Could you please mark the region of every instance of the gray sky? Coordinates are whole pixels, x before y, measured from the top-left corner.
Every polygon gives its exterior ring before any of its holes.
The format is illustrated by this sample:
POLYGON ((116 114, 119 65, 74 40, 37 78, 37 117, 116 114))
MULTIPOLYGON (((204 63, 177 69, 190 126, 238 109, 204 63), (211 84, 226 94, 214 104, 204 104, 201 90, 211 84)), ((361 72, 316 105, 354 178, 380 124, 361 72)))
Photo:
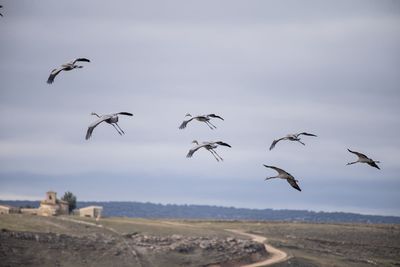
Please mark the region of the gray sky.
POLYGON ((68 190, 76 194, 79 200, 124 200, 166 203, 192 203, 257 208, 282 208, 400 215, 400 140, 398 136, 400 129, 400 1, 118 1, 110 2, 88 1, 28 1, 2 1, 4 18, 0 18, 0 113, 0 199, 42 199, 47 190, 55 190, 61 194, 68 190), (131 111, 135 117, 121 117, 119 124, 127 134, 120 137, 110 125, 99 125, 89 142, 84 139, 87 126, 95 119, 90 112, 105 113, 131 111), (231 149, 222 147, 218 150, 225 161, 218 164, 207 151, 199 151, 189 160, 185 156, 193 140, 222 140, 232 145, 231 149), (192 114, 216 113, 224 117, 226 121, 214 121, 218 128, 214 131, 199 123, 189 124, 185 130, 177 129, 187 111, 192 114), (45 84, 51 69, 77 57, 87 57, 92 61, 79 70, 61 73, 52 85, 45 84), (275 175, 274 171, 264 168, 262 164, 275 165, 288 171, 298 179, 303 192, 297 192, 283 180, 264 181, 265 177, 275 175), (316 133, 318 138, 304 137, 305 147, 297 143, 282 142, 272 151, 267 150, 272 140, 286 134, 301 131, 316 133), (362 152, 381 162, 381 171, 364 164, 344 166, 356 157, 347 152, 347 148, 362 152))

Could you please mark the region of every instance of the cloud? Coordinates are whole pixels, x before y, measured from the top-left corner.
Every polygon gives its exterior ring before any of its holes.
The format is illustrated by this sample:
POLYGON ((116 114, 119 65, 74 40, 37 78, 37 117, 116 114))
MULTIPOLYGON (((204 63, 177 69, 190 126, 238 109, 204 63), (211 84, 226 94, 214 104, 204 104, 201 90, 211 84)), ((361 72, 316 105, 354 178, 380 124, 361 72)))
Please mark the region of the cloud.
POLYGON ((400 141, 397 137, 400 127, 397 115, 400 111, 399 99, 398 48, 400 44, 399 5, 388 1, 347 1, 288 3, 257 1, 244 5, 242 1, 202 2, 173 1, 166 3, 160 1, 142 2, 122 1, 118 4, 98 5, 94 1, 59 3, 47 1, 34 5, 28 1, 15 2, 5 1, 9 15, 2 22, 0 76, 2 87, 0 91, 0 163, 3 193, 17 194, 31 176, 39 185, 28 183, 35 195, 56 183, 61 191, 70 185, 59 178, 72 179, 72 186, 82 185, 85 189, 76 188, 82 197, 88 199, 115 199, 115 192, 123 191, 122 200, 201 203, 258 207, 267 206, 304 208, 333 209, 368 209, 367 204, 374 210, 386 210, 387 204, 397 200, 385 184, 396 178, 399 170, 400 141), (318 192, 320 179, 331 180, 330 191, 322 190, 325 194, 307 193, 286 202, 275 195, 277 202, 263 196, 277 192, 291 192, 284 181, 275 181, 265 186, 259 184, 268 173, 262 163, 280 166, 301 179, 306 192, 318 192), (126 133, 120 137, 110 125, 98 125, 90 141, 83 140, 87 127, 95 118, 89 115, 93 111, 103 114, 125 111, 135 114, 132 118, 121 117, 119 123, 126 133), (227 141, 233 147, 217 149, 225 161, 218 164, 207 151, 199 151, 189 160, 185 156, 193 139, 227 141), (194 114, 217 113, 226 119, 215 123, 219 129, 212 131, 200 123, 193 121, 185 131, 177 129, 187 112, 194 114), (81 69, 60 74, 51 87, 45 83, 51 69, 82 55, 92 60, 81 69), (273 139, 298 131, 309 131, 317 134, 318 138, 303 138, 307 146, 282 141, 272 152, 267 150, 273 139), (382 172, 363 165, 345 166, 353 157, 346 148, 360 151, 382 162, 382 172), (368 201, 371 190, 379 187, 376 198, 384 199, 377 206, 368 201), (100 176, 102 181, 96 193, 89 190, 90 184, 100 176), (358 192, 356 197, 349 193, 342 197, 342 184, 348 181, 349 192, 358 192), (141 188, 132 195, 127 188, 135 188, 139 183, 141 188), (152 182, 157 183, 157 191, 145 190, 153 187, 152 182), (185 192, 177 190, 184 182, 185 192), (343 205, 335 200, 346 198, 343 205), (15 176, 15 181, 5 178, 15 176), (329 192, 330 200, 324 198, 329 192))

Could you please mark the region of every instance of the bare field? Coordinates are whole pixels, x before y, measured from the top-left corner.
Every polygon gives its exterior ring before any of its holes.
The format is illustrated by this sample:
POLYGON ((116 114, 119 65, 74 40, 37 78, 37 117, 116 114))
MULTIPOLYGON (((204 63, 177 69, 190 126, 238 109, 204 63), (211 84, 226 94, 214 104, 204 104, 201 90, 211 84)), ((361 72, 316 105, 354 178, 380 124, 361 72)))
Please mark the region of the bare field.
POLYGON ((271 266, 400 266, 400 225, 344 224, 322 224, 275 222, 207 221, 157 220, 122 218, 105 218, 97 222, 93 219, 68 216, 54 217, 44 217, 25 215, 0 215, 0 266, 177 266, 238 266, 264 260, 269 257, 262 244, 250 241, 248 237, 230 232, 225 229, 240 229, 246 232, 266 237, 268 243, 288 254, 290 258, 285 261, 271 266))
MULTIPOLYGON (((231 227, 235 227, 243 229, 250 233, 253 233, 267 237, 268 243, 286 252, 293 257, 286 262, 274 265, 275 266, 400 266, 400 225, 372 224, 328 224, 277 222, 215 222, 212 227, 224 228, 231 227)), ((200 225, 205 223, 198 222, 200 225)))

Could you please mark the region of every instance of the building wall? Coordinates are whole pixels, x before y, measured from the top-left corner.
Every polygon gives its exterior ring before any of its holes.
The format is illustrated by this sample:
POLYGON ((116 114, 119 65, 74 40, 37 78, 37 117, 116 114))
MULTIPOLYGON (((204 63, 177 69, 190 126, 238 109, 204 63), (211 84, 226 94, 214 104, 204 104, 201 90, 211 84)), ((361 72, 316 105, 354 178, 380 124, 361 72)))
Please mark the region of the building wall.
POLYGON ((39 209, 35 208, 22 208, 21 211, 22 214, 37 215, 38 215, 39 209))
POLYGON ((82 217, 86 217, 97 218, 101 217, 102 209, 102 207, 88 207, 84 208, 81 208, 79 211, 79 215, 82 217))
POLYGON ((57 202, 57 196, 56 192, 50 191, 46 193, 46 199, 42 201, 50 204, 56 204, 57 202))
POLYGON ((69 206, 67 202, 63 201, 59 201, 59 208, 60 206, 59 213, 61 215, 68 215, 69 213, 69 206))
POLYGON ((50 204, 44 203, 42 202, 38 210, 38 215, 45 216, 54 216, 58 214, 59 206, 55 204, 50 204))
POLYGON ((16 207, 6 206, 0 205, 0 214, 13 214, 20 213, 20 209, 16 207))
POLYGON ((0 206, 0 214, 9 214, 9 207, 4 206, 0 206))

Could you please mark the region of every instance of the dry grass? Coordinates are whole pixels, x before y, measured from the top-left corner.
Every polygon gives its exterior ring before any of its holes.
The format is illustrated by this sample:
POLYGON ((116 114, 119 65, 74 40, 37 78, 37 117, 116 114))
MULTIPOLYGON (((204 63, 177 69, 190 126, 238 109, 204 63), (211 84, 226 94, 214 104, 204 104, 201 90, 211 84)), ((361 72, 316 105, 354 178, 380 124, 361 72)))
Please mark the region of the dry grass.
MULTIPOLYGON (((113 234, 106 228, 112 228, 118 234, 137 233, 161 236, 165 236, 177 234, 183 236, 203 236, 224 238, 235 234, 227 232, 223 229, 241 229, 268 237, 269 243, 287 252, 292 258, 287 262, 278 264, 275 266, 400 266, 400 225, 345 224, 321 224, 277 222, 244 222, 236 221, 230 222, 208 221, 164 220, 157 220, 122 218, 105 218, 100 221, 104 228, 64 221, 67 217, 44 217, 24 215, 14 215, 10 216, 2 215, 0 219, 0 228, 18 231, 47 232, 66 234, 77 236, 89 235, 94 233, 113 234)), ((195 259, 188 257, 184 259, 176 259, 182 255, 166 255, 164 259, 158 257, 149 259, 165 265, 170 261, 185 263, 200 261, 206 255, 192 255, 195 259)), ((93 219, 73 217, 73 219, 93 224, 97 224, 93 219)))

